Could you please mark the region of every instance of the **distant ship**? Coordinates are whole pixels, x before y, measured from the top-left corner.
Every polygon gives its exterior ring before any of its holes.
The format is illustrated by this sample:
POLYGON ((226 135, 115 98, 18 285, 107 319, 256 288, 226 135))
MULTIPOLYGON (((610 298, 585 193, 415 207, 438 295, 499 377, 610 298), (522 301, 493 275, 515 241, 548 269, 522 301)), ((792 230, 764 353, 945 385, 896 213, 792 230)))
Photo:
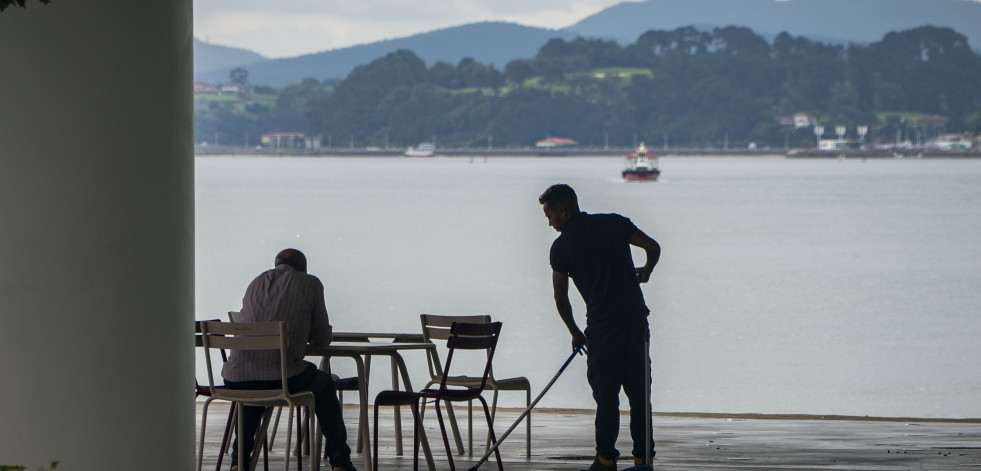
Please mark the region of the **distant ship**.
POLYGON ((656 181, 661 173, 658 167, 658 159, 656 154, 650 153, 642 141, 634 153, 627 154, 625 161, 625 168, 622 172, 623 179, 627 181, 656 181))
POLYGON ((409 146, 406 150, 402 155, 404 157, 431 157, 435 156, 435 144, 427 142, 422 142, 417 147, 409 146))

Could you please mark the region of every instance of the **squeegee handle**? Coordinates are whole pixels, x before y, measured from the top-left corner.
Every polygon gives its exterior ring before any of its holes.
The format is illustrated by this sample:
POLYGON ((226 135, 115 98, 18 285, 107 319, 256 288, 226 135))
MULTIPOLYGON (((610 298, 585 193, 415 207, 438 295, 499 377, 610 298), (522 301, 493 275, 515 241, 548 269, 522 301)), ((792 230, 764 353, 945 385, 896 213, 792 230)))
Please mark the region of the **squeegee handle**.
POLYGON ((485 462, 487 461, 489 457, 531 411, 543 397, 560 376, 575 357, 582 350, 582 346, 578 346, 572 353, 549 382, 532 402, 528 408, 523 411, 507 431, 502 434, 488 450, 478 463, 467 471, 474 471, 485 462))

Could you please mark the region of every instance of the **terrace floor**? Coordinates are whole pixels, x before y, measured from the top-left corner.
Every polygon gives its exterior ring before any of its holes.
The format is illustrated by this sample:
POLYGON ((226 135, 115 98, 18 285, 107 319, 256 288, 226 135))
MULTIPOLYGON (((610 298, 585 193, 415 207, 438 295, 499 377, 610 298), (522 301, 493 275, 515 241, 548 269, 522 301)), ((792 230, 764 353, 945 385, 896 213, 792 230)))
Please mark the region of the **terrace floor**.
MULTIPOLYGON (((790 416, 655 414, 654 435, 657 444, 655 469, 659 471, 715 469, 752 470, 946 470, 981 469, 981 420, 942 421, 926 419, 891 419, 790 416)), ((593 412, 589 410, 537 410, 532 413, 532 457, 526 458, 524 424, 520 425, 500 447, 505 469, 513 471, 553 470, 583 470, 589 467, 594 451, 592 437, 593 412)), ((382 410, 379 450, 379 470, 412 470, 411 415, 407 409, 402 412, 405 456, 396 456, 392 411, 382 410)), ((206 436, 204 470, 214 470, 228 407, 216 402, 211 409, 206 436)), ((430 409, 426 414, 425 428, 438 470, 449 469, 435 416, 430 409)), ((484 452, 485 427, 479 427, 480 417, 475 411, 474 456, 454 456, 456 469, 467 470, 479 460, 484 452)), ((285 436, 281 433, 270 456, 270 470, 282 469, 285 436)), ((507 429, 522 410, 503 409, 498 411, 498 435, 507 429)), ((345 409, 350 445, 355 448, 357 409, 349 406, 345 409)), ((626 416, 622 416, 619 449, 626 455, 630 454, 626 416)), ((466 415, 457 410, 466 447, 466 415)), ((351 458, 360 471, 364 469, 362 454, 356 453, 351 458)), ((496 464, 492 459, 479 468, 484 471, 496 470, 496 464)), ((633 465, 624 458, 618 468, 623 470, 633 465)), ((426 470, 425 462, 421 457, 420 469, 426 470)), ((222 469, 229 469, 227 456, 222 469)), ((294 458, 290 469, 296 469, 294 458)))

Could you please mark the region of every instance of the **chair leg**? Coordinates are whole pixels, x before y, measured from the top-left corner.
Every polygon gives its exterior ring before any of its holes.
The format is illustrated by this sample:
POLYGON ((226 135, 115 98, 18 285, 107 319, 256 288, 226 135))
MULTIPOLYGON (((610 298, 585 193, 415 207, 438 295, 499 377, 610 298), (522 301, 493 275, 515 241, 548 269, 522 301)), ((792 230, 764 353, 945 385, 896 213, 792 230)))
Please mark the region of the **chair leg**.
POLYGON ((373 453, 372 470, 378 470, 378 427, 379 420, 378 417, 379 409, 379 405, 376 397, 376 401, 374 405, 373 439, 373 443, 372 445, 373 453))
MULTIPOLYGON (((266 436, 265 431, 263 431, 260 440, 260 432, 257 430, 254 442, 257 446, 261 446, 264 468, 263 466, 264 471, 269 471, 269 459, 268 455, 271 441, 266 440, 266 436)), ((266 412, 269 413, 268 417, 271 417, 271 409, 267 407, 266 412)), ((264 412, 264 419, 266 424, 268 424, 267 416, 264 412)))
MULTIPOLYGON (((282 409, 281 407, 277 407, 275 421, 274 419, 272 430, 272 437, 268 441, 268 449, 272 451, 278 430, 278 426, 280 421, 282 409)), ((292 423, 287 425, 287 431, 291 427, 292 423)))
POLYGON ((411 405, 412 409, 414 423, 413 426, 414 433, 413 448, 413 471, 418 471, 418 461, 420 438, 422 433, 423 433, 421 416, 419 412, 419 401, 418 399, 411 405))
POLYGON ((450 424, 454 439, 457 445, 457 453, 462 456, 464 452, 461 435, 460 434, 457 419, 456 421, 455 413, 451 404, 447 402, 446 405, 447 414, 450 424))
MULTIPOLYGON (((457 452, 461 457, 464 453, 461 436, 459 429, 451 404, 447 401, 446 406, 449 419, 455 442, 457 446, 457 452)), ((432 381, 430 381, 422 388, 425 389, 438 384, 432 381)), ((425 407, 425 403, 423 400, 422 411, 422 416, 424 416, 425 407)))
POLYGON ((472 401, 467 401, 468 417, 468 456, 473 456, 473 406, 472 401))
POLYGON ((202 471, 203 461, 203 456, 205 437, 206 426, 207 418, 207 414, 208 408, 210 404, 210 399, 205 401, 203 407, 202 418, 202 422, 199 440, 198 455, 196 471, 202 471))
POLYGON ((224 431, 216 466, 216 471, 220 471, 224 456, 227 453, 231 443, 231 435, 235 418, 235 409, 234 404, 229 410, 229 414, 226 423, 225 431, 224 431))
MULTIPOLYGON (((303 452, 301 444, 303 443, 304 437, 304 432, 303 407, 296 407, 297 415, 297 448, 299 448, 297 455, 297 471, 303 471, 302 460, 303 452)), ((287 464, 289 460, 288 455, 286 458, 287 464)), ((287 471, 288 471, 288 463, 286 466, 287 471)))
MULTIPOLYGON (((303 429, 297 433, 297 441, 293 448, 292 452, 294 455, 303 454, 309 454, 310 444, 308 431, 304 421, 303 429)), ((306 410, 308 417, 309 415, 309 407, 297 406, 296 409, 296 415, 298 420, 302 420, 303 414, 303 410, 306 410)))
MULTIPOLYGON (((450 471, 455 471, 455 469, 448 437, 439 404, 440 400, 436 399, 434 402, 434 408, 435 408, 440 429, 447 455, 450 471)), ((449 402, 446 403, 449 409, 449 402)))
MULTIPOLYGON (((272 408, 267 407, 263 414, 254 447, 252 451, 249 467, 249 471, 255 471, 259 457, 260 449, 263 455, 265 470, 268 471, 268 449, 267 436, 269 423, 272 419, 272 408)), ((239 417, 239 426, 238 430, 242 430, 244 422, 243 416, 244 406, 239 402, 240 408, 238 411, 239 417)), ((244 442, 240 438, 238 441, 240 449, 239 456, 244 458, 244 442)))
MULTIPOLYGON (((493 422, 496 417, 496 407, 498 395, 499 390, 495 388, 492 401, 492 405, 490 411, 491 421, 493 422)), ((486 446, 488 450, 489 448, 493 444, 490 434, 487 435, 485 447, 486 446)))
POLYGON ((309 427, 313 431, 311 437, 311 448, 310 460, 311 471, 320 469, 323 463, 323 441, 321 440, 322 432, 321 424, 317 421, 315 413, 311 413, 308 415, 309 427))
MULTIPOLYGON (((235 403, 236 413, 236 433, 238 434, 237 447, 237 455, 241 464, 245 456, 245 448, 241 433, 244 428, 244 422, 243 407, 242 403, 237 402, 235 403)), ((251 460, 249 471, 253 471, 255 463, 255 460, 251 460)), ((243 468, 239 465, 239 469, 243 468)))
MULTIPOLYGON (((482 396, 478 396, 478 398, 481 402, 484 410, 488 425, 488 434, 491 440, 496 443, 497 440, 493 428, 493 420, 490 411, 486 402, 482 396)), ((498 464, 499 471, 504 471, 503 465, 499 449, 499 447, 494 449, 495 456, 498 464)))
POLYGON ((292 436, 293 411, 293 407, 288 407, 288 426, 286 429, 286 444, 284 450, 284 470, 288 471, 289 467, 292 436))
POLYGON ((531 405, 531 393, 530 388, 526 390, 526 406, 529 411, 526 417, 526 458, 530 458, 531 454, 531 431, 532 427, 531 424, 532 414, 530 409, 531 405))

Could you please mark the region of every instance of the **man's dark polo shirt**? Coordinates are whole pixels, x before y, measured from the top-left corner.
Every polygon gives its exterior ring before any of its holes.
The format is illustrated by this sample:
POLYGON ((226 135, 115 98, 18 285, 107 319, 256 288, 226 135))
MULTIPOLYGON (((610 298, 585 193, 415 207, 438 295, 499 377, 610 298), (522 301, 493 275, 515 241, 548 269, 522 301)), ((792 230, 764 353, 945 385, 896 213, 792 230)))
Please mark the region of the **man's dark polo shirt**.
POLYGON ((587 326, 629 326, 649 315, 637 277, 629 243, 631 236, 638 229, 629 219, 617 214, 589 214, 582 212, 568 220, 563 230, 553 243, 550 252, 550 263, 554 271, 566 273, 572 278, 586 305, 587 326))

